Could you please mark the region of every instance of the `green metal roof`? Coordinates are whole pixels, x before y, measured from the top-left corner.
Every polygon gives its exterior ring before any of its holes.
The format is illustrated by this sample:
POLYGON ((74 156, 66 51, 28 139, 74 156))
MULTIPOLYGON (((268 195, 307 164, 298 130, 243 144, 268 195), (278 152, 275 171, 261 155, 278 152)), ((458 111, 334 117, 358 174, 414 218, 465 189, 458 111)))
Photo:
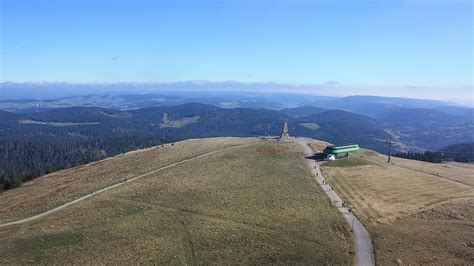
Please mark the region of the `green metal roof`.
POLYGON ((336 147, 332 146, 329 148, 336 150, 350 148, 359 148, 357 144, 353 145, 341 146, 336 147))
POLYGON ((337 147, 331 146, 326 147, 325 152, 331 154, 337 154, 353 152, 360 150, 358 145, 349 145, 347 146, 341 146, 337 147))

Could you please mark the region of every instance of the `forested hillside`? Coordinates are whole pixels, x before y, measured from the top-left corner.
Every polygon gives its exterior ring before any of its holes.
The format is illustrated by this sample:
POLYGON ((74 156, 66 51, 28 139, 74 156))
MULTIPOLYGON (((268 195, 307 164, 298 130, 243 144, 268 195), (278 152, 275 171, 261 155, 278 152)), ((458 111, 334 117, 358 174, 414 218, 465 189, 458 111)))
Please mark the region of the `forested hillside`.
POLYGON ((392 138, 384 129, 381 123, 374 119, 369 117, 348 112, 339 110, 330 110, 318 114, 294 119, 291 128, 293 132, 297 132, 298 136, 306 136, 327 141, 339 145, 354 144, 358 144, 362 146, 381 151, 385 151, 385 147, 384 140, 392 138))
MULTIPOLYGON (((383 123, 371 117, 340 110, 328 110, 310 106, 278 111, 265 109, 237 108, 226 109, 199 103, 188 103, 181 105, 145 108, 132 110, 122 110, 94 107, 71 107, 32 113, 15 113, 0 111, 0 189, 8 189, 19 185, 22 181, 26 181, 49 172, 71 167, 136 149, 184 139, 226 136, 234 136, 238 137, 253 136, 279 135, 284 121, 289 123, 290 135, 310 137, 327 141, 336 145, 355 144, 382 152, 386 152, 385 140, 394 137, 387 132, 387 122, 383 123)), ((417 141, 416 134, 411 139, 406 133, 400 141, 407 146, 417 141)), ((415 124, 408 122, 408 127, 415 124)), ((461 138, 458 143, 465 140, 461 138)))
POLYGON ((474 117, 467 115, 455 115, 432 109, 416 108, 405 108, 383 113, 376 116, 378 120, 385 123, 385 127, 390 128, 394 135, 398 136, 400 142, 409 143, 414 146, 424 149, 432 150, 436 150, 448 145, 463 142, 474 142, 474 117))
POLYGON ((450 145, 443 148, 437 151, 413 152, 400 152, 395 154, 395 156, 404 158, 417 160, 430 162, 435 163, 440 163, 444 161, 454 161, 458 162, 469 163, 474 162, 474 142, 469 143, 463 143, 450 145))
POLYGON ((52 171, 72 167, 111 156, 131 150, 189 138, 196 138, 226 136, 239 136, 280 135, 283 121, 289 121, 291 134, 297 136, 310 136, 330 141, 336 144, 342 144, 356 142, 370 146, 381 146, 380 139, 387 137, 375 120, 363 116, 341 111, 328 111, 315 116, 296 118, 274 110, 242 108, 225 109, 197 103, 188 103, 183 105, 164 107, 155 107, 124 111, 94 107, 74 107, 51 110, 46 112, 24 114, 0 112, 0 188, 7 189, 17 186, 23 182, 52 171), (320 125, 317 130, 306 128, 302 124, 306 122, 320 125))

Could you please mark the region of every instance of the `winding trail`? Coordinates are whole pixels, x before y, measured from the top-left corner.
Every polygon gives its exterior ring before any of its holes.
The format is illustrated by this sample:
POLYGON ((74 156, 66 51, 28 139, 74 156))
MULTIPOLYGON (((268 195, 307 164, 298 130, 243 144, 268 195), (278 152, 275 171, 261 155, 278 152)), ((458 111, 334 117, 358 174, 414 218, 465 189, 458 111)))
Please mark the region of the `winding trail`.
POLYGON ((44 212, 22 219, 6 223, 0 224, 0 228, 12 225, 16 225, 25 223, 36 220, 51 214, 59 211, 93 196, 126 184, 130 182, 135 181, 139 179, 156 173, 190 161, 198 159, 212 155, 222 151, 249 146, 256 144, 258 142, 253 142, 253 143, 234 146, 220 149, 216 150, 190 158, 162 167, 156 169, 146 173, 136 176, 132 178, 126 179, 120 182, 90 193, 86 195, 64 204, 44 212))
MULTIPOLYGON (((355 265, 375 265, 373 245, 368 231, 355 215, 346 207, 342 206, 343 201, 326 181, 321 172, 319 165, 314 159, 306 158, 305 162, 311 173, 315 178, 317 182, 325 192, 330 199, 332 203, 342 214, 351 227, 353 231, 355 239, 355 265)), ((296 142, 303 146, 304 152, 307 156, 315 154, 309 145, 310 139, 304 138, 296 138, 296 142)))

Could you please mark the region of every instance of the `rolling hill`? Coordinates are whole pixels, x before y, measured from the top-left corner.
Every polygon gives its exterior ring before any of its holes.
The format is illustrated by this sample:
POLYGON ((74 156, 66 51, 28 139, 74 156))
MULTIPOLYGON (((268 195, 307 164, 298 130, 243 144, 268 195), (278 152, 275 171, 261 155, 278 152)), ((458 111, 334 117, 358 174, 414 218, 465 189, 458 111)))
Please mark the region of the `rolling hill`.
POLYGON ((321 107, 332 109, 339 109, 356 113, 373 117, 389 111, 393 111, 398 109, 413 108, 422 108, 429 109, 440 108, 453 105, 451 104, 439 101, 420 99, 414 99, 394 97, 366 96, 356 95, 354 96, 350 96, 339 98, 329 102, 323 103, 321 107))
POLYGON ((404 108, 377 115, 376 118, 384 123, 387 128, 390 128, 391 132, 395 135, 399 142, 405 143, 413 146, 412 150, 416 148, 436 150, 447 145, 474 141, 474 117, 470 115, 455 115, 432 109, 416 108, 404 108))
POLYGON ((200 264, 245 264, 266 263, 273 264, 314 263, 349 264, 353 261, 352 239, 348 226, 304 167, 301 147, 296 144, 283 144, 251 138, 219 138, 211 139, 189 140, 129 153, 86 165, 49 174, 16 189, 0 193, 0 223, 30 216, 90 193, 89 198, 55 213, 24 224, 0 227, 0 251, 3 263, 11 264, 36 263, 69 263, 92 264, 115 263, 200 264), (91 193, 112 184, 124 184, 102 193, 91 193), (276 147, 285 151, 277 153, 257 152, 276 147), (129 182, 125 181, 140 175, 144 177, 129 182))
POLYGON ((288 108, 280 109, 279 111, 285 114, 295 117, 295 118, 307 116, 319 114, 325 111, 327 111, 327 109, 313 106, 300 106, 302 107, 288 108))
POLYGON ((375 119, 365 116, 339 110, 329 110, 313 115, 297 118, 292 121, 291 127, 291 131, 296 133, 299 136, 306 136, 327 141, 339 145, 343 145, 357 143, 362 146, 378 150, 385 150, 385 146, 384 141, 391 137, 384 129, 383 125, 375 119), (317 125, 317 128, 309 126, 310 124, 317 125))
MULTIPOLYGON (((188 140, 131 152, 81 166, 48 174, 32 181, 19 188, 0 193, 0 224, 38 214, 84 196, 88 197, 53 213, 23 223, 0 227, 0 251, 4 264, 40 263, 73 263, 90 264, 113 263, 198 264, 251 264, 255 263, 284 264, 352 264, 354 257, 353 238, 348 225, 305 166, 302 147, 296 143, 285 143, 255 138, 227 138, 188 140)), ((471 164, 449 163, 445 166, 403 159, 395 159, 395 165, 387 164, 386 157, 373 151, 363 149, 346 159, 322 165, 324 177, 364 223, 373 238, 377 263, 438 264, 470 264, 472 260, 472 236, 474 195, 471 164)), ((322 150, 328 143, 306 139, 314 150, 322 150)))

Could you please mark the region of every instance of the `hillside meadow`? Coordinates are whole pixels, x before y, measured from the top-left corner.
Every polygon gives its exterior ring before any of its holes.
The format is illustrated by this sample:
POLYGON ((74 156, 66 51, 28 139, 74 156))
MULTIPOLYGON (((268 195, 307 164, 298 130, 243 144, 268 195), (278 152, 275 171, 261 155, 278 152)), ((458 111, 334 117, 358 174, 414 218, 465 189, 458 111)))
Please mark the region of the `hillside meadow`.
POLYGON ((105 187, 164 166, 213 151, 240 145, 255 143, 259 140, 255 138, 215 138, 211 139, 196 139, 167 144, 130 152, 88 164, 52 173, 26 183, 20 187, 13 190, 0 193, 0 223, 23 218, 42 212, 74 199, 105 187))
MULTIPOLYGON (((51 264, 77 263, 81 264, 130 263, 193 264, 351 264, 353 260, 352 235, 342 216, 330 203, 323 192, 304 167, 302 149, 296 144, 280 144, 275 142, 252 139, 209 139, 177 144, 166 150, 175 155, 167 155, 165 150, 158 148, 124 155, 101 162, 56 173, 57 177, 48 177, 44 180, 61 178, 73 187, 77 194, 92 190, 96 187, 156 168, 167 163, 191 156, 190 151, 202 153, 206 150, 213 150, 230 145, 237 145, 232 149, 228 149, 163 170, 103 193, 99 194, 61 211, 29 223, 0 228, 0 251, 3 263, 23 264, 28 263, 51 264), (80 176, 95 176, 98 180, 102 175, 107 181, 94 183, 89 187, 82 184, 88 179, 76 184, 73 180, 80 176), (280 152, 266 152, 274 149, 280 152)), ((17 206, 4 207, 3 212, 11 219, 43 210, 48 205, 41 203, 18 214, 12 210, 17 206)), ((27 195, 29 187, 1 195, 3 202, 27 195)), ((60 203, 67 199, 67 193, 55 195, 54 189, 50 189, 48 202, 60 203)), ((27 185, 45 190, 48 186, 41 186, 32 182, 27 185)), ((25 202, 22 206, 31 206, 25 202)))

